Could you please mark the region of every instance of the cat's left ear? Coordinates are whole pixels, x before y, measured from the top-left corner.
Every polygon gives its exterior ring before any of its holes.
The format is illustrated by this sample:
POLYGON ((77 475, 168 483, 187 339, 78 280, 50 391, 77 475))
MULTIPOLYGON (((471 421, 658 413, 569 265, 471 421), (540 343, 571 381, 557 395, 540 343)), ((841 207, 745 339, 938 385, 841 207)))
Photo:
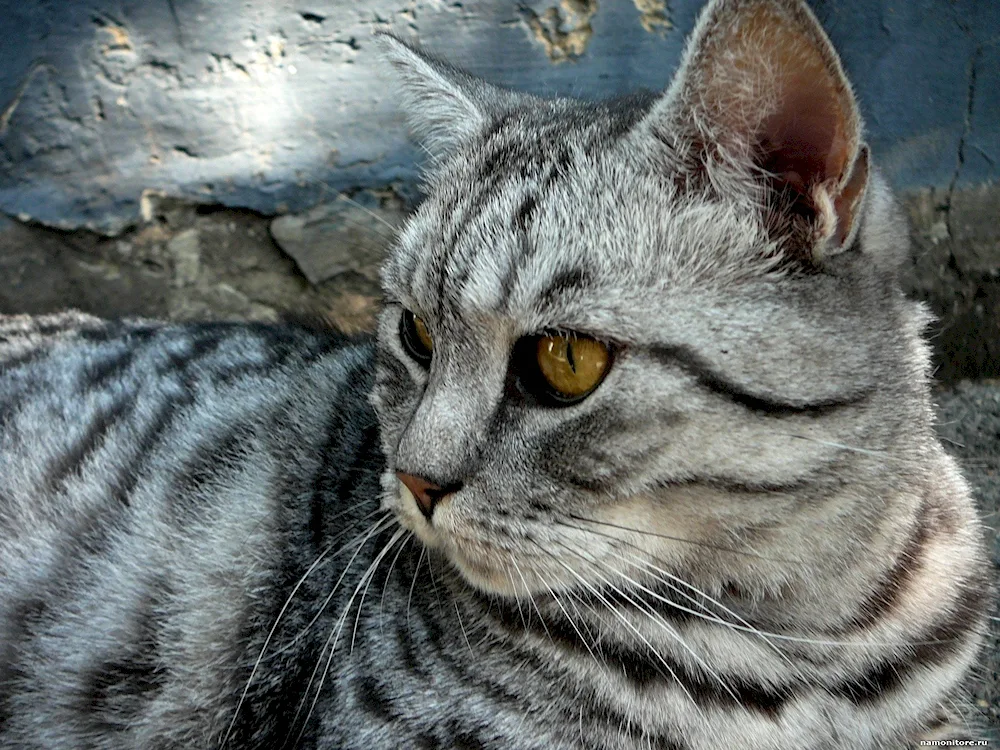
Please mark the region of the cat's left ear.
POLYGON ((487 83, 427 54, 386 32, 377 32, 374 37, 382 49, 383 56, 396 71, 401 104, 414 135, 435 163, 441 162, 484 130, 492 120, 514 107, 518 98, 527 98, 487 83))
POLYGON ((674 82, 643 123, 657 140, 683 153, 683 158, 707 176, 709 182, 725 189, 727 179, 738 182, 748 177, 766 186, 769 223, 790 234, 817 260, 849 248, 858 228, 858 217, 869 180, 868 148, 862 141, 862 126, 856 102, 835 50, 808 6, 801 0, 713 0, 703 11, 674 82))

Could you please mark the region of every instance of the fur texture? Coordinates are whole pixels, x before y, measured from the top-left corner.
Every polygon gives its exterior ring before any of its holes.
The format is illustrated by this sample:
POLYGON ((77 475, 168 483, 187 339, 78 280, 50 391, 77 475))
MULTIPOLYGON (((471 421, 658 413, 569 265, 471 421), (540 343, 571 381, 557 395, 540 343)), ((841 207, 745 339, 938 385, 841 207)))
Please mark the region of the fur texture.
POLYGON ((715 0, 706 8, 669 89, 600 103, 522 96, 474 79, 390 37, 381 38, 417 132, 432 153, 427 198, 403 231, 382 275, 387 300, 374 344, 295 326, 108 324, 82 317, 7 320, 3 329, 0 530, 0 741, 8 747, 626 748, 903 749, 927 738, 964 737, 959 689, 983 639, 991 583, 979 523, 960 472, 934 436, 922 307, 903 298, 895 274, 907 250, 905 227, 868 153, 853 95, 833 49, 807 7, 796 0, 715 0), (524 345, 543 332, 591 338, 608 345, 612 364, 601 384, 582 400, 553 406, 532 389, 524 345), (424 321, 434 345, 428 362, 414 355, 403 330, 412 314, 424 321), (444 489, 432 512, 416 503, 413 476, 444 489))

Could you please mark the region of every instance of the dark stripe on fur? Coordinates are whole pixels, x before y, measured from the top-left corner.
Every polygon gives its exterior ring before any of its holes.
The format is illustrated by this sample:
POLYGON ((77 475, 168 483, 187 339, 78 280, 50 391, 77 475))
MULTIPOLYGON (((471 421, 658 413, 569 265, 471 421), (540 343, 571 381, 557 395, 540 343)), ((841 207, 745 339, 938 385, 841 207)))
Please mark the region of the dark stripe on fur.
POLYGON ((168 430, 181 411, 194 404, 194 398, 190 393, 186 393, 175 400, 166 400, 157 411, 152 421, 146 425, 137 442, 133 453, 120 469, 112 484, 111 494, 116 503, 128 506, 131 502, 131 496, 141 479, 149 456, 165 437, 168 430))
POLYGON ((210 506, 204 501, 213 488, 224 482, 226 476, 238 470, 248 455, 247 446, 250 436, 243 425, 237 424, 220 435, 212 434, 206 436, 187 460, 174 480, 174 491, 167 495, 169 508, 182 517, 206 509, 210 506))
POLYGON ((69 477, 79 472, 88 459, 96 453, 106 441, 109 432, 118 426, 126 414, 133 415, 137 394, 131 393, 117 401, 108 408, 100 412, 90 420, 87 431, 79 441, 65 450, 46 472, 46 481, 50 490, 58 491, 69 477))
POLYGON ((938 622, 912 639, 914 643, 906 657, 883 660, 864 673, 850 680, 846 680, 830 688, 830 692, 860 706, 873 704, 884 698, 901 690, 912 677, 930 667, 940 665, 952 658, 967 642, 969 634, 982 626, 981 620, 990 598, 990 583, 985 578, 966 581, 961 587, 957 600, 938 622))
POLYGON ((578 266, 570 269, 566 269, 556 274, 551 280, 546 288, 538 297, 540 303, 544 305, 552 304, 557 300, 564 300, 575 292, 585 289, 591 284, 591 275, 586 269, 578 266))
MULTIPOLYGON (((507 600, 494 599, 486 609, 496 622, 515 635, 527 631, 542 639, 550 639, 557 645, 575 653, 581 658, 598 658, 610 671, 622 674, 637 690, 645 689, 652 683, 681 684, 698 705, 731 708, 741 707, 776 719, 794 691, 793 686, 779 687, 756 684, 741 676, 722 674, 729 691, 713 678, 693 673, 680 663, 665 654, 655 655, 645 646, 633 648, 619 643, 584 644, 576 628, 562 615, 549 615, 543 622, 528 604, 523 604, 520 611, 507 600)), ((608 592, 611 606, 618 607, 622 598, 608 592)), ((608 606, 597 602, 595 609, 608 606)))
POLYGON ((116 653, 106 655, 83 675, 83 693, 80 698, 80 715, 88 717, 93 731, 99 735, 128 730, 138 720, 142 718, 150 702, 155 699, 167 681, 167 669, 159 650, 159 623, 162 617, 162 603, 157 595, 159 585, 155 581, 147 584, 147 594, 143 603, 136 608, 136 615, 129 631, 128 640, 121 643, 116 653))
POLYGON ((712 369, 710 365, 694 351, 684 345, 654 345, 647 350, 656 361, 672 366, 678 366, 695 378, 701 386, 751 410, 774 416, 806 414, 813 416, 823 416, 845 407, 855 406, 865 401, 867 393, 853 394, 837 398, 821 399, 814 401, 784 401, 772 395, 756 394, 751 392, 744 386, 734 382, 712 369))
POLYGON ((528 193, 522 200, 516 211, 512 220, 512 225, 515 230, 522 233, 526 233, 536 211, 538 207, 538 202, 535 195, 528 193))
POLYGON ((500 281, 500 291, 497 305, 498 309, 509 312, 509 303, 514 290, 517 286, 522 271, 526 264, 528 258, 532 256, 536 250, 525 233, 518 236, 518 246, 515 254, 511 259, 504 277, 500 281))
POLYGON ((80 386, 80 392, 87 392, 94 388, 103 388, 114 379, 117 383, 136 358, 136 351, 125 342, 123 349, 116 351, 111 355, 97 361, 89 363, 83 371, 80 386))
MULTIPOLYGON (((590 491, 602 491, 612 488, 626 475, 636 471, 638 466, 660 454, 662 447, 658 445, 645 446, 629 456, 607 444, 606 435, 633 434, 646 426, 624 416, 613 404, 598 407, 566 421, 536 438, 536 459, 539 472, 545 473, 557 480, 590 491), (566 462, 566 456, 577 457, 573 462, 566 462)), ((647 420, 655 420, 660 431, 668 430, 683 420, 683 415, 663 410, 652 409, 643 416, 647 420)))
POLYGON ((867 628, 891 615, 898 606, 901 594, 910 583, 917 571, 918 561, 930 535, 928 516, 928 507, 925 503, 920 509, 911 535, 893 565, 885 574, 876 590, 859 605, 857 615, 842 628, 838 628, 834 633, 843 633, 867 628))

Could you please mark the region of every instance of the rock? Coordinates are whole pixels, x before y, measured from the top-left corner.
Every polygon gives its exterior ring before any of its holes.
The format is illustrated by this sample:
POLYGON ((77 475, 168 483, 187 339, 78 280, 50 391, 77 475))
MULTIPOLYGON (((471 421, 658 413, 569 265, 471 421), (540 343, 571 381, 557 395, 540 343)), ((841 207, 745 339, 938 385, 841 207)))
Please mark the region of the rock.
MULTIPOLYGON (((1000 567, 1000 542, 997 525, 1000 514, 1000 380, 977 382, 962 382, 949 389, 943 389, 934 395, 938 406, 938 431, 947 450, 954 455, 961 465, 979 506, 987 537, 992 546, 995 567, 1000 567)), ((979 710, 978 720, 988 724, 990 730, 984 735, 994 741, 1000 741, 1000 633, 1000 601, 995 601, 990 635, 970 684, 979 710)))
POLYGON ((935 374, 940 381, 955 381, 967 378, 1000 377, 1000 227, 995 219, 1000 213, 1000 184, 945 190, 926 189, 901 195, 901 203, 909 215, 913 245, 912 260, 904 270, 904 288, 909 295, 928 303, 937 320, 930 329, 935 349, 935 374))
POLYGON ((167 249, 173 259, 174 269, 174 283, 179 286, 185 286, 195 283, 198 277, 200 268, 200 246, 198 233, 196 229, 187 229, 174 236, 167 244, 167 249))
POLYGON ((372 280, 377 279, 378 271, 396 231, 404 219, 402 208, 393 206, 369 208, 351 198, 340 196, 336 201, 318 206, 304 214, 277 217, 270 225, 271 234, 280 247, 293 258, 301 271, 314 286, 346 272, 352 271, 372 280))

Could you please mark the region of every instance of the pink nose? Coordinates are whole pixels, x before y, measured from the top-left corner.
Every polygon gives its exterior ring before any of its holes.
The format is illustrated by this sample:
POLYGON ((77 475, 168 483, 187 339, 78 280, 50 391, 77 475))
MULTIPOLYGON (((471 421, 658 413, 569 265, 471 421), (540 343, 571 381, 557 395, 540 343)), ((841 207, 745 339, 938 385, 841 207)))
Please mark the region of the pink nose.
POLYGON ((423 515, 430 520, 437 502, 456 488, 443 488, 422 477, 400 472, 396 472, 397 477, 410 491, 414 496, 423 515))

